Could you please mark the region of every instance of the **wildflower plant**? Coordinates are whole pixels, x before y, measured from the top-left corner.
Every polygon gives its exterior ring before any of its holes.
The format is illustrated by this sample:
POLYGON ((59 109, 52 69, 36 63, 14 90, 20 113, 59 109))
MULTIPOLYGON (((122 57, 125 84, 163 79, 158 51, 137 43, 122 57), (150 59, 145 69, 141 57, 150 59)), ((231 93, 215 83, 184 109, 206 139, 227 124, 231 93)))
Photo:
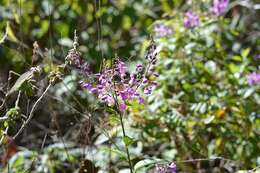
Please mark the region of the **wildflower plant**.
POLYGON ((125 144, 126 148, 126 152, 128 157, 128 161, 131 172, 133 172, 130 156, 127 145, 129 145, 129 141, 131 138, 126 135, 123 119, 124 114, 129 106, 131 102, 137 102, 140 104, 144 104, 145 101, 144 96, 146 95, 150 95, 156 86, 155 78, 159 76, 155 71, 155 67, 157 59, 157 54, 155 42, 152 38, 147 49, 147 53, 145 58, 147 61, 146 65, 138 64, 135 67, 135 71, 129 71, 125 63, 117 57, 113 62, 111 67, 106 66, 102 66, 101 71, 97 73, 92 73, 88 67, 87 63, 82 60, 80 56, 81 54, 77 51, 78 39, 75 31, 73 47, 69 52, 66 58, 66 64, 75 67, 82 74, 83 78, 79 83, 83 89, 96 96, 100 102, 104 103, 113 109, 119 115, 124 138, 123 140, 125 144))

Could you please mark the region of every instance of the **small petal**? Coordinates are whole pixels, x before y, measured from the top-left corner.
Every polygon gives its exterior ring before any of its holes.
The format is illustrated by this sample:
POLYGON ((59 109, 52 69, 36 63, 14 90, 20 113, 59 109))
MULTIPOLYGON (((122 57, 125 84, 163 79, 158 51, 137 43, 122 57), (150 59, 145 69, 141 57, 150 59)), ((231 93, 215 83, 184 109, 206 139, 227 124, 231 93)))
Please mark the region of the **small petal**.
POLYGON ((108 105, 109 106, 113 106, 115 103, 115 101, 113 97, 109 96, 107 96, 106 100, 105 100, 108 105))
POLYGON ((119 111, 121 112, 125 112, 126 108, 126 105, 123 103, 122 102, 119 106, 119 111))
POLYGON ((90 91, 92 94, 97 94, 98 93, 98 89, 96 88, 91 88, 90 91))
POLYGON ((143 66, 141 64, 137 64, 136 67, 136 71, 138 72, 142 72, 143 68, 143 66))
POLYGON ((144 104, 144 98, 140 97, 138 98, 139 104, 144 104))
POLYGON ((157 173, 166 173, 167 169, 166 169, 165 165, 161 164, 156 164, 155 167, 156 165, 156 170, 160 172, 157 173))
POLYGON ((152 93, 152 88, 150 87, 146 87, 144 90, 144 94, 147 94, 148 95, 152 93))
POLYGON ((169 169, 170 173, 176 173, 177 169, 177 167, 175 163, 173 162, 168 166, 168 171, 169 169))
POLYGON ((120 92, 121 99, 125 101, 128 99, 128 93, 126 92, 120 92))

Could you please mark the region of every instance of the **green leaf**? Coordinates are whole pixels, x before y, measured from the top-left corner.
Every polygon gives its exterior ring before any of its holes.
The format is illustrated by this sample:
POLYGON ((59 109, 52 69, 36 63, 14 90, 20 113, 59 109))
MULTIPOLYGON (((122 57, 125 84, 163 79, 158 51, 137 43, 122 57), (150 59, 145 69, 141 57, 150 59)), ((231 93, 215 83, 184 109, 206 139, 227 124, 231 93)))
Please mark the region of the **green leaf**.
POLYGON ((17 44, 18 40, 15 35, 10 26, 9 22, 7 23, 6 32, 11 41, 16 42, 17 44))
POLYGON ((1 46, 2 42, 3 44, 6 39, 8 35, 7 27, 6 25, 6 30, 4 34, 0 40, 0 44, 1 46))
POLYGON ((118 116, 116 115, 110 115, 109 120, 110 124, 112 125, 116 125, 120 123, 120 120, 118 116))
POLYGON ((19 108, 15 107, 14 108, 10 108, 7 112, 6 115, 9 117, 13 118, 17 117, 18 114, 19 116, 20 108, 18 107, 19 108))
POLYGON ((123 137, 123 142, 126 144, 124 145, 128 145, 127 146, 132 144, 135 143, 135 140, 132 138, 128 136, 124 136, 126 137, 123 137))
POLYGON ((160 162, 158 161, 162 161, 158 159, 145 159, 143 160, 142 160, 136 163, 134 167, 134 170, 137 171, 143 169, 141 168, 146 168, 151 166, 154 165, 154 164, 160 162))
POLYGON ((230 65, 229 63, 229 67, 228 65, 230 71, 233 73, 239 72, 240 68, 240 67, 232 63, 230 65))
POLYGON ((206 112, 207 108, 207 103, 202 103, 199 109, 199 112, 202 114, 206 112))
POLYGON ((245 58, 249 55, 250 51, 250 48, 246 48, 248 49, 243 49, 241 52, 242 57, 245 58))
POLYGON ((132 25, 131 18, 129 16, 125 15, 124 14, 122 21, 122 25, 123 29, 128 30, 131 26, 132 25))
POLYGON ((27 96, 33 96, 34 92, 33 86, 34 87, 32 83, 28 81, 25 81, 20 87, 19 89, 24 92, 25 92, 27 96))
POLYGON ((127 156, 126 152, 123 151, 125 150, 121 150, 105 147, 102 149, 107 152, 111 152, 117 155, 125 160, 127 160, 127 156))
POLYGON ((246 90, 243 96, 244 99, 247 98, 254 93, 255 89, 254 88, 250 88, 246 90))
POLYGON ((32 78, 33 74, 33 71, 31 70, 27 72, 26 72, 19 77, 13 86, 9 91, 7 95, 9 95, 16 91, 18 91, 23 84, 28 80, 32 78))
POLYGON ((209 124, 214 120, 215 116, 211 116, 203 120, 205 124, 209 124))
POLYGON ((242 61, 242 57, 240 56, 233 56, 232 58, 233 60, 241 62, 242 61))
POLYGON ((115 114, 116 116, 117 112, 117 111, 110 107, 107 107, 105 108, 106 112, 107 112, 111 114, 115 114))
POLYGON ((40 25, 40 29, 38 31, 36 35, 38 38, 42 38, 40 37, 44 36, 44 34, 46 34, 49 28, 49 21, 48 20, 44 20, 42 21, 41 21, 40 25))

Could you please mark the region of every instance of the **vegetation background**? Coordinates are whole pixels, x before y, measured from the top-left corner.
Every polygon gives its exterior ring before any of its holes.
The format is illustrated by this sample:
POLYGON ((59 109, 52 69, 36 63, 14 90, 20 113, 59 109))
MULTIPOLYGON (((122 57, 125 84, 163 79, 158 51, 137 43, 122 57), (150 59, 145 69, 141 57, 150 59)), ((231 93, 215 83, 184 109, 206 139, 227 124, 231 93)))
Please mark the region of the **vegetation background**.
POLYGON ((1 102, 4 102, 9 85, 13 86, 18 78, 15 74, 9 79, 10 70, 20 74, 30 71, 31 66, 41 65, 43 71, 34 82, 15 88, 16 92, 6 99, 6 109, 1 109, 1 118, 8 113, 13 116, 7 121, 1 121, 0 130, 6 144, 1 144, 1 172, 35 172, 39 173, 80 172, 86 169, 90 172, 128 172, 127 163, 124 159, 123 147, 118 119, 112 114, 110 110, 85 91, 81 90, 78 82, 82 77, 74 70, 62 73, 62 80, 55 82, 36 109, 33 118, 24 130, 15 140, 11 139, 20 128, 36 101, 44 91, 53 73, 57 73, 59 65, 63 64, 68 51, 73 45, 74 29, 79 35, 79 50, 82 54, 82 58, 90 63, 91 70, 98 71, 102 63, 107 63, 117 55, 132 68, 138 62, 144 63, 145 50, 152 35, 160 51, 157 68, 159 75, 157 88, 151 96, 147 97, 144 105, 133 104, 124 118, 128 134, 131 138, 130 152, 137 172, 153 172, 155 163, 163 160, 168 162, 175 161, 180 172, 234 172, 240 170, 256 170, 260 163, 260 106, 259 85, 252 86, 248 84, 246 74, 259 71, 260 59, 256 58, 260 53, 260 5, 258 0, 231 0, 226 15, 216 17, 210 13, 212 0, 95 0, 91 1, 85 0, 76 1, 62 0, 0 0, 0 66, 1 102), (183 25, 183 14, 190 9, 200 15, 200 26, 192 30, 186 29, 183 25), (163 24, 171 28, 173 32, 166 36, 161 36, 153 30, 157 24, 163 24), (15 102, 20 99, 19 110, 15 109, 15 102), (4 133, 8 126, 8 136, 4 133), (87 115, 91 116, 91 122, 87 115))

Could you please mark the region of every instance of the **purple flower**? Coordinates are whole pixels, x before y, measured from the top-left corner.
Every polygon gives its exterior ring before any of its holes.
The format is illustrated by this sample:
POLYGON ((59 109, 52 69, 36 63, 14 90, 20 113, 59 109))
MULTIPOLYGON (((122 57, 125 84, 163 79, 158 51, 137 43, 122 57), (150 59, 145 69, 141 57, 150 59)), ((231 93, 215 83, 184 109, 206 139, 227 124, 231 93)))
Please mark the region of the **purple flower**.
POLYGON ((86 63, 85 63, 80 66, 82 74, 86 76, 87 77, 90 73, 89 65, 86 63))
POLYGON ((176 173, 177 171, 177 167, 175 163, 173 161, 168 167, 169 171, 171 171, 171 173, 176 173))
POLYGON ((143 79, 143 83, 145 84, 148 83, 148 80, 145 76, 143 79))
POLYGON ((254 59, 256 60, 260 60, 260 54, 257 54, 254 59))
POLYGON ((156 170, 160 172, 157 173, 177 173, 177 167, 175 163, 173 162, 171 163, 170 164, 170 165, 162 164, 158 164, 154 165, 156 166, 156 170))
POLYGON ((214 0, 213 3, 213 5, 211 9, 212 13, 217 16, 223 15, 227 8, 229 3, 229 0, 214 0))
POLYGON ((139 96, 138 100, 140 104, 144 104, 144 98, 140 97, 139 96))
POLYGON ((120 92, 120 95, 123 101, 126 101, 128 98, 128 93, 126 92, 120 92))
POLYGON ((142 72, 143 68, 143 66, 141 64, 137 64, 136 67, 136 71, 138 72, 142 72))
POLYGON ((97 85, 97 87, 99 90, 103 90, 104 88, 104 86, 102 85, 97 85))
POLYGON ((134 96, 136 94, 136 90, 131 87, 127 89, 127 92, 129 96, 134 96))
POLYGON ((121 103, 119 106, 119 111, 121 112, 125 112, 126 108, 126 104, 125 103, 121 103))
POLYGON ((126 69, 125 63, 123 61, 117 60, 116 66, 116 70, 118 70, 118 71, 121 76, 125 75, 126 69))
POLYGON ((144 88, 144 94, 147 94, 148 95, 152 93, 152 87, 149 86, 149 87, 144 88))
POLYGON ((185 13, 184 22, 184 26, 187 28, 194 28, 199 25, 199 17, 197 15, 190 11, 189 11, 185 13))
POLYGON ((83 83, 82 86, 84 88, 90 90, 92 89, 92 85, 88 83, 83 83))
POLYGON ((109 106, 113 106, 115 103, 115 101, 113 97, 111 96, 107 96, 105 100, 105 101, 108 105, 109 106))
POLYGON ((156 170, 160 172, 157 173, 166 173, 167 169, 165 165, 161 164, 156 164, 156 170))
POLYGON ((112 67, 104 67, 100 73, 90 73, 87 66, 83 65, 86 63, 80 60, 82 68, 79 68, 83 71, 87 71, 89 75, 84 75, 85 79, 79 83, 82 87, 82 88, 86 89, 91 93, 96 95, 100 101, 105 103, 109 106, 114 106, 117 101, 118 105, 117 109, 123 113, 127 108, 126 102, 137 101, 141 104, 145 103, 144 102, 143 94, 151 94, 152 90, 156 85, 154 81, 150 80, 150 76, 157 76, 153 70, 155 66, 157 57, 156 46, 153 40, 152 40, 148 48, 146 58, 148 61, 147 65, 137 64, 135 71, 131 72, 127 70, 124 62, 118 59, 116 59, 112 67))
POLYGON ((254 73, 249 74, 246 76, 248 80, 249 85, 255 85, 260 84, 260 73, 252 72, 254 73))
POLYGON ((171 34, 172 34, 173 30, 169 27, 163 24, 156 24, 154 28, 155 33, 159 36, 162 37, 167 36, 171 34))
POLYGON ((92 94, 97 94, 98 93, 98 89, 96 88, 91 88, 90 91, 92 94))

